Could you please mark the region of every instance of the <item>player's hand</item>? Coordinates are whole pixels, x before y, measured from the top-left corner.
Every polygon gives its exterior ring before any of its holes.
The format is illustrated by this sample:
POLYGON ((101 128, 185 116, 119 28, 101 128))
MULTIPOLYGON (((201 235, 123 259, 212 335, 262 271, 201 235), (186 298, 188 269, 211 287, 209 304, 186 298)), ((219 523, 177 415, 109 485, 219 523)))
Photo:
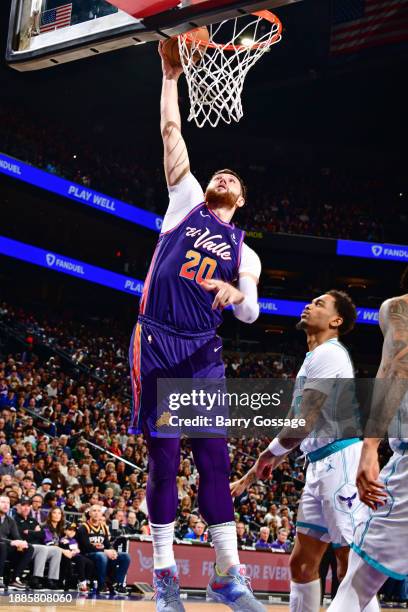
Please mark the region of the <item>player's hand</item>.
POLYGON ((387 495, 384 484, 379 479, 380 468, 379 466, 377 445, 368 443, 364 443, 358 469, 356 482, 360 499, 364 503, 373 510, 376 510, 379 505, 381 506, 385 505, 387 495))
POLYGON ((240 480, 230 484, 230 490, 233 497, 238 497, 253 484, 258 480, 267 480, 271 478, 273 470, 284 460, 286 456, 280 456, 278 457, 274 455, 267 449, 263 451, 254 465, 240 480))
POLYGON ((182 66, 178 67, 175 67, 170 64, 167 59, 164 55, 162 51, 163 43, 165 41, 160 41, 159 44, 158 49, 162 62, 162 72, 166 79, 173 79, 177 80, 183 72, 182 66))
POLYGON ((238 497, 244 493, 257 479, 256 472, 252 467, 241 479, 230 484, 230 490, 232 497, 238 497))
POLYGON ((242 303, 245 298, 244 294, 232 285, 220 280, 204 280, 198 284, 206 290, 216 292, 216 295, 211 309, 216 310, 217 308, 224 309, 226 306, 234 304, 236 305, 242 303))
POLYGON ((267 448, 260 455, 257 461, 254 466, 256 473, 257 479, 262 480, 268 480, 271 478, 273 470, 277 468, 282 461, 286 458, 286 455, 280 456, 276 456, 271 453, 267 448))

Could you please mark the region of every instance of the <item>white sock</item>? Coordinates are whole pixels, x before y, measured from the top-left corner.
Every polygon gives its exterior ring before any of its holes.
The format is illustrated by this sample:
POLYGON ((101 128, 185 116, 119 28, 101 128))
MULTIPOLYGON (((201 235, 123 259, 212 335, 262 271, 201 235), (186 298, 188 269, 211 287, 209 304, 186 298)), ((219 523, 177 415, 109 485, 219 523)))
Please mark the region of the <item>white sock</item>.
POLYGON ((380 610, 376 595, 387 578, 386 576, 369 565, 356 553, 350 549, 348 564, 348 569, 345 577, 342 581, 336 596, 328 610, 331 612, 343 612, 347 610, 354 612, 362 611, 367 612, 375 612, 380 610))
POLYGON ((290 586, 290 612, 319 612, 320 610, 321 589, 320 580, 316 580, 311 582, 303 584, 291 581, 290 586))
POLYGON ((225 573, 232 565, 238 565, 240 562, 238 552, 237 535, 235 522, 209 526, 211 536, 215 551, 217 567, 221 573, 225 573))
POLYGON ((150 523, 150 528, 153 541, 154 563, 154 569, 161 569, 170 567, 175 565, 175 560, 173 546, 175 524, 173 521, 172 523, 160 525, 150 523))

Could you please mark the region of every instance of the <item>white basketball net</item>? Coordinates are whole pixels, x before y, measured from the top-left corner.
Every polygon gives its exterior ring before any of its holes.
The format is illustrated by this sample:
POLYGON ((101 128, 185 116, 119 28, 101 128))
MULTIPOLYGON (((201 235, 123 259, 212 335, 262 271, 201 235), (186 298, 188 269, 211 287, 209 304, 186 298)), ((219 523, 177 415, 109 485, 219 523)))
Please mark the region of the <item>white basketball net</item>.
POLYGON ((241 96, 245 79, 249 70, 270 47, 281 40, 281 24, 275 16, 268 12, 274 21, 264 19, 264 12, 228 20, 209 26, 210 41, 208 45, 193 38, 187 33, 179 36, 179 52, 189 89, 190 109, 189 121, 194 120, 199 128, 208 123, 215 128, 221 119, 227 123, 240 120, 243 115, 241 96), (228 37, 228 42, 217 42, 221 39, 228 37))

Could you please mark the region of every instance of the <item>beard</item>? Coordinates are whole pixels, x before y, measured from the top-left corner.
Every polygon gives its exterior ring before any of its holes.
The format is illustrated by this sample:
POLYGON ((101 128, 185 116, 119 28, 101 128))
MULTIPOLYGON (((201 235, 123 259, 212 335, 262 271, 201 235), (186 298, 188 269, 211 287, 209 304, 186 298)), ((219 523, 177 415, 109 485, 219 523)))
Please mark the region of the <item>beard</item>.
POLYGON ((205 191, 205 198, 207 205, 211 208, 226 208, 233 209, 236 207, 236 203, 239 196, 234 194, 227 190, 219 192, 215 189, 210 188, 205 191))
POLYGON ((304 319, 300 319, 295 326, 296 330, 306 330, 307 328, 307 323, 304 319))

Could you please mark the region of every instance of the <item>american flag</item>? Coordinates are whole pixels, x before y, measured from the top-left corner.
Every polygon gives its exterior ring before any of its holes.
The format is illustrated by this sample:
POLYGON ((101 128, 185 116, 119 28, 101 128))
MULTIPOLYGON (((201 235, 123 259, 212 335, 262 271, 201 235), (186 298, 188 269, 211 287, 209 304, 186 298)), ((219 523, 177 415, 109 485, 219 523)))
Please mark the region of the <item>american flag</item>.
POLYGON ((332 55, 338 55, 358 52, 375 46, 406 41, 408 40, 408 0, 334 0, 334 10, 331 34, 330 50, 332 55))
POLYGON ((42 33, 61 28, 68 26, 71 24, 72 7, 72 3, 68 4, 44 11, 41 15, 40 29, 40 33, 42 33))

